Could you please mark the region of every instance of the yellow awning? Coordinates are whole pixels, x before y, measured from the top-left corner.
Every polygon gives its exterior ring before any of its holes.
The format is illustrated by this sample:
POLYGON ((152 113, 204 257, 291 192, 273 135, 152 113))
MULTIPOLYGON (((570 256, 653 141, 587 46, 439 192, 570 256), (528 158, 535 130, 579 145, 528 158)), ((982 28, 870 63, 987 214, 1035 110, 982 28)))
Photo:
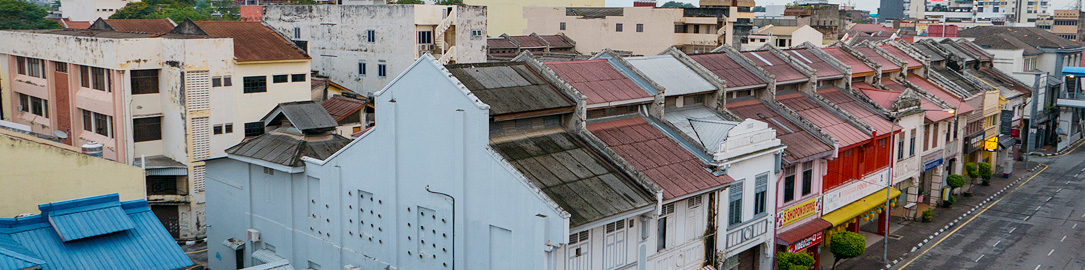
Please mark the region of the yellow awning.
MULTIPOLYGON (((833 224, 833 226, 838 226, 879 206, 884 206, 886 199, 885 190, 882 190, 869 195, 859 200, 849 204, 834 211, 821 216, 821 218, 833 224)), ((890 187, 889 192, 890 197, 895 197, 899 196, 901 192, 899 189, 890 187)))

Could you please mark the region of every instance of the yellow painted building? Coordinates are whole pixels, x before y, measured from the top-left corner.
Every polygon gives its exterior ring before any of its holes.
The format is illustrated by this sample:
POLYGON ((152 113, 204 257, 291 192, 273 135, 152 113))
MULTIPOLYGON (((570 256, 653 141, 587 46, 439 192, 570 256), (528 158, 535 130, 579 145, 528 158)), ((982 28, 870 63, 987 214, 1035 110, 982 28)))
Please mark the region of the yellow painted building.
POLYGON ((489 36, 495 37, 506 33, 510 35, 522 35, 531 33, 525 31, 527 24, 524 13, 524 7, 605 7, 605 0, 517 0, 513 1, 507 0, 464 0, 464 4, 471 5, 487 6, 487 32, 489 36))
POLYGON ((39 204, 113 193, 119 193, 121 201, 145 199, 144 173, 141 168, 83 154, 79 148, 35 137, 31 135, 0 128, 0 188, 0 217, 11 217, 26 213, 37 213, 39 204))

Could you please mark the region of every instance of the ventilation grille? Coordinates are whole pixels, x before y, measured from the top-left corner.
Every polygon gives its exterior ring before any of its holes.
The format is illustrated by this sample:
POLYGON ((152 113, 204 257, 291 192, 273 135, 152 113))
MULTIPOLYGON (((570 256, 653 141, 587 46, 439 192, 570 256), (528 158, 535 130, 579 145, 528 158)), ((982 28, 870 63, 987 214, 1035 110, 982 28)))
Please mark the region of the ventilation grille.
POLYGON ((191 120, 192 152, 192 158, 195 160, 202 160, 210 157, 210 140, 211 134, 209 121, 209 117, 196 117, 191 120))
POLYGON ((205 174, 206 168, 202 165, 192 167, 194 168, 191 177, 193 182, 194 188, 196 192, 205 192, 205 174))
POLYGON ((187 101, 186 106, 189 111, 193 111, 206 110, 210 109, 210 104, 209 99, 211 84, 208 71, 189 71, 185 73, 185 97, 187 101))

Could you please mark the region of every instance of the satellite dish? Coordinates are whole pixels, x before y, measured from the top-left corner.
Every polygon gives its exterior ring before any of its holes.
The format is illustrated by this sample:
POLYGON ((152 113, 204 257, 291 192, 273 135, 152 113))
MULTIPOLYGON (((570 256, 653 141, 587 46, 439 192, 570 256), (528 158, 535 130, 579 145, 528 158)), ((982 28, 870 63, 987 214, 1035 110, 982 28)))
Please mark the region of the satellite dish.
POLYGON ((68 136, 65 132, 59 130, 55 130, 53 133, 55 136, 61 139, 65 139, 69 137, 68 136))

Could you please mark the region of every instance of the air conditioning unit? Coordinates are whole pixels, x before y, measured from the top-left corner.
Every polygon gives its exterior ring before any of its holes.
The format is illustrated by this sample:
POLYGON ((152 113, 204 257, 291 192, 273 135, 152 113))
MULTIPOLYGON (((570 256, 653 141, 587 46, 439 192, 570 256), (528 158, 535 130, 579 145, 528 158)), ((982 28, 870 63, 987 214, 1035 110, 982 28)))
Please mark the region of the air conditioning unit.
POLYGON ((248 240, 251 242, 259 242, 260 240, 260 233, 258 230, 254 229, 249 229, 247 230, 248 240))
POLYGON ((419 47, 419 51, 422 52, 427 52, 432 51, 435 49, 435 45, 433 44, 420 44, 419 47))

